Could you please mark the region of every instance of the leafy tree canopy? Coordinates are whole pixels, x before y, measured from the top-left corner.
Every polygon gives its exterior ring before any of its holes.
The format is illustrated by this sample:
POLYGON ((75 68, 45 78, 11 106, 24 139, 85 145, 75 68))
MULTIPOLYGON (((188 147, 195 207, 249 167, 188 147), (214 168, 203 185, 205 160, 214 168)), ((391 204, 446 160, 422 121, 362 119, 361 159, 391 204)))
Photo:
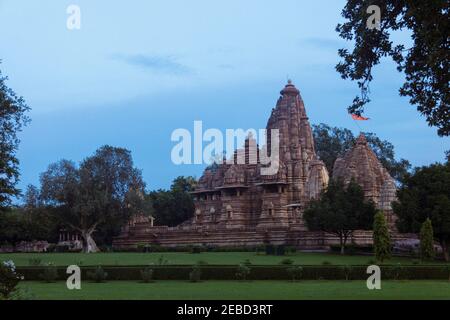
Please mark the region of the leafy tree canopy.
POLYGON ((73 229, 80 232, 83 239, 84 251, 97 251, 92 235, 96 231, 110 238, 120 230, 120 226, 133 214, 141 210, 145 185, 142 179, 141 171, 134 167, 130 151, 125 149, 108 146, 103 146, 97 150, 93 156, 87 158, 77 167, 72 161, 62 160, 49 166, 46 172, 41 175, 41 197, 45 204, 58 207, 64 222, 73 229))
POLYGON ((344 253, 346 242, 355 230, 370 230, 372 226, 374 217, 376 211, 374 203, 365 201, 364 193, 362 189, 356 182, 352 181, 346 185, 341 181, 331 180, 328 187, 321 195, 320 199, 312 201, 306 209, 304 213, 304 218, 309 230, 316 231, 322 231, 333 234, 339 237, 341 248, 341 253, 344 253))
POLYGON ((429 125, 437 128, 438 136, 450 136, 450 98, 449 81, 450 42, 448 32, 450 28, 449 9, 449 0, 418 1, 414 0, 348 0, 342 12, 345 22, 337 25, 336 30, 342 38, 352 42, 354 46, 352 51, 345 49, 340 49, 338 53, 342 60, 336 67, 342 78, 357 81, 361 94, 356 97, 349 108, 349 112, 359 114, 364 113, 364 106, 370 102, 369 93, 369 85, 373 78, 373 68, 378 65, 383 57, 391 57, 396 64, 398 71, 405 73, 405 81, 399 92, 401 96, 406 96, 410 98, 410 103, 417 106, 417 110, 424 116, 429 125), (367 28, 367 22, 371 13, 366 13, 369 5, 377 5, 381 10, 381 19, 379 28, 367 28), (395 43, 393 33, 404 29, 411 33, 412 45, 408 47, 402 43, 395 43))
POLYGON ((413 173, 407 175, 402 186, 397 193, 398 201, 393 203, 393 207, 394 211, 398 217, 397 224, 399 231, 419 233, 423 222, 429 218, 432 224, 435 238, 440 242, 447 260, 449 259, 448 254, 450 243, 450 162, 444 164, 435 164, 415 169, 413 173))
POLYGON ((0 208, 3 208, 10 204, 10 197, 20 195, 20 190, 16 187, 19 177, 19 161, 16 155, 20 141, 17 134, 30 120, 26 114, 30 109, 22 97, 17 96, 15 92, 6 85, 7 77, 4 77, 0 70, 0 208))
POLYGON ((194 190, 196 183, 196 179, 190 176, 186 177, 180 176, 173 180, 170 190, 159 190, 150 192, 145 199, 150 202, 152 206, 154 216, 158 225, 162 225, 175 226, 193 217, 194 213, 194 204, 192 196, 189 192, 194 190))

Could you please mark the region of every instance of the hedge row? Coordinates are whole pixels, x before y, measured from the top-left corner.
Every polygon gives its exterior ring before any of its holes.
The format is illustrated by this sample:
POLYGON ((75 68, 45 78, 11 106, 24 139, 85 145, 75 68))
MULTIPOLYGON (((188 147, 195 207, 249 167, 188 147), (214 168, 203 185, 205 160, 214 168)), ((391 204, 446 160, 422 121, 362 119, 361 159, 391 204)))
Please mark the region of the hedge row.
POLYGON ((168 247, 152 244, 138 244, 134 247, 120 248, 103 248, 102 252, 138 252, 142 253, 167 252, 186 252, 190 253, 211 252, 264 252, 268 255, 282 255, 295 253, 297 249, 293 246, 283 245, 266 245, 244 246, 206 246, 202 245, 194 246, 186 246, 168 247))
MULTIPOLYGON (((449 279, 450 268, 441 266, 381 266, 381 275, 382 279, 410 280, 435 279, 449 279)), ((302 266, 303 270, 301 278, 305 280, 365 280, 369 276, 366 272, 367 266, 302 266)), ((260 266, 252 265, 248 279, 253 280, 290 280, 288 269, 293 266, 260 266)), ((150 268, 154 270, 153 276, 155 280, 185 280, 189 279, 189 274, 192 270, 194 266, 151 266, 150 268)), ((236 280, 237 266, 199 266, 201 270, 201 276, 202 280, 236 280)), ((108 267, 106 266, 102 268, 108 273, 108 280, 141 280, 141 271, 146 267, 142 266, 114 266, 108 267)), ((24 276, 25 280, 41 280, 41 274, 43 274, 45 267, 17 267, 18 273, 24 276)), ((64 267, 57 267, 58 276, 58 280, 65 280, 68 276, 64 267)), ((94 271, 96 267, 81 267, 83 278, 87 278, 88 272, 94 271)))

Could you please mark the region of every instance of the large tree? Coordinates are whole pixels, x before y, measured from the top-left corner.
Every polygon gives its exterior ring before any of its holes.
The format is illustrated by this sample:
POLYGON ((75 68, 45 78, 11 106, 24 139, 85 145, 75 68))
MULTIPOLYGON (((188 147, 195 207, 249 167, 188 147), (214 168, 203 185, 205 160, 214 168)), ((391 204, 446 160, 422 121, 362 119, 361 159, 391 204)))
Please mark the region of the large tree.
POLYGON ((0 209, 8 205, 12 196, 17 196, 21 191, 16 187, 19 177, 19 161, 16 155, 20 141, 17 134, 29 121, 27 113, 30 109, 27 105, 22 97, 17 96, 15 92, 6 85, 7 77, 4 77, 0 70, 0 209))
MULTIPOLYGON (((323 160, 331 176, 332 174, 334 163, 337 158, 344 155, 348 150, 352 148, 356 140, 355 136, 353 134, 349 129, 336 127, 331 127, 323 122, 317 125, 313 125, 313 132, 315 143, 316 151, 321 160, 323 160)), ((408 160, 402 159, 396 160, 395 157, 394 146, 389 142, 385 140, 382 140, 373 133, 364 133, 369 145, 376 155, 382 164, 388 171, 392 177, 398 181, 401 181, 405 174, 407 173, 411 166, 408 160)))
POLYGON ((108 146, 103 146, 92 156, 85 159, 78 168, 73 162, 63 160, 49 166, 48 170, 41 175, 41 189, 42 197, 47 204, 58 207, 65 224, 81 234, 84 252, 94 252, 98 250, 96 243, 93 238, 94 231, 100 231, 112 234, 117 231, 120 227, 131 215, 140 211, 143 197, 137 195, 143 195, 145 186, 140 171, 134 167, 130 151, 125 149, 108 146))
POLYGON ((409 96, 411 105, 416 105, 419 112, 423 115, 430 126, 436 127, 440 136, 450 136, 450 98, 449 81, 450 42, 448 32, 450 28, 449 9, 449 0, 443 0, 420 1, 414 0, 348 0, 342 14, 346 21, 342 24, 338 24, 336 30, 342 38, 352 42, 354 50, 340 49, 338 53, 342 60, 336 67, 342 78, 357 81, 361 93, 354 99, 352 104, 349 108, 349 112, 360 114, 364 111, 364 106, 370 101, 369 94, 369 85, 373 78, 373 68, 378 65, 383 57, 391 57, 397 65, 397 70, 405 74, 405 81, 400 90, 400 96, 409 96), (373 12, 367 12, 370 5, 377 5, 381 11, 381 17, 379 28, 368 28, 367 22, 373 12), (400 30, 405 30, 411 33, 412 44, 394 43, 395 37, 391 35, 400 30))
POLYGON ((397 192, 398 201, 393 203, 394 212, 398 216, 397 225, 401 232, 410 232, 419 233, 423 222, 429 218, 433 226, 434 236, 441 244, 446 261, 449 261, 450 233, 450 161, 445 164, 435 164, 414 169, 414 173, 407 175, 402 186, 397 192))
POLYGON ((365 200, 364 193, 362 189, 356 182, 352 181, 346 185, 341 181, 331 180, 328 186, 319 199, 311 202, 304 212, 304 218, 309 230, 316 231, 322 231, 336 235, 340 239, 341 254, 344 254, 347 241, 351 236, 355 230, 370 230, 372 226, 374 217, 376 210, 373 202, 365 200))

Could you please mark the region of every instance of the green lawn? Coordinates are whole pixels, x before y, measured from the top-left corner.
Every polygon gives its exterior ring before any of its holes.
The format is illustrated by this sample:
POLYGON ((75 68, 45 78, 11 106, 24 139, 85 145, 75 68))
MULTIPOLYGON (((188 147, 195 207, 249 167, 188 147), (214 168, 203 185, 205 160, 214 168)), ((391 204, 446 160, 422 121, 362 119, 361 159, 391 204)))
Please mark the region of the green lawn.
POLYGON ((285 300, 334 299, 450 299, 450 282, 442 281, 382 281, 382 290, 368 290, 365 281, 302 281, 298 282, 278 281, 251 281, 247 282, 227 281, 208 281, 197 283, 193 283, 181 281, 162 281, 148 284, 126 281, 114 281, 99 284, 83 281, 81 290, 68 290, 64 282, 53 283, 31 282, 22 282, 20 286, 28 293, 28 297, 34 299, 89 299, 93 300, 104 299, 139 299, 156 300, 173 299, 186 300, 205 299, 209 300, 218 299, 240 299, 244 300, 257 299, 281 299, 285 300))
MULTIPOLYGON (((293 260, 295 264, 308 265, 321 265, 325 260, 335 265, 364 265, 374 258, 370 256, 342 256, 338 254, 318 253, 302 253, 302 252, 287 256, 267 256, 263 254, 257 254, 253 252, 205 252, 200 254, 182 253, 97 253, 93 254, 73 253, 24 253, 0 254, 0 261, 13 260, 17 266, 30 266, 30 258, 39 258, 43 264, 51 262, 57 265, 64 266, 75 264, 84 266, 101 265, 108 265, 112 266, 119 265, 142 265, 157 264, 160 257, 162 256, 167 260, 169 264, 178 265, 189 265, 194 264, 201 260, 213 265, 236 265, 248 259, 255 265, 274 265, 279 264, 283 259, 288 258, 293 260)), ((412 258, 403 258, 395 257, 385 262, 388 264, 394 264, 398 263, 407 264, 412 264, 412 258)))

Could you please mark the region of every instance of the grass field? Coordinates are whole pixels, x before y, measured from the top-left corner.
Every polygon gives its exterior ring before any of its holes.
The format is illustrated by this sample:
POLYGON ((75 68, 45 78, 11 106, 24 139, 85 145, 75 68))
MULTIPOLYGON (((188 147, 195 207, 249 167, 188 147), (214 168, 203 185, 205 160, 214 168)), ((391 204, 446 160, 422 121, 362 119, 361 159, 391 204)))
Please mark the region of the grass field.
POLYGON ((302 281, 298 282, 278 281, 251 281, 247 282, 227 281, 208 281, 197 283, 193 283, 181 281, 162 281, 148 284, 125 281, 114 281, 98 284, 83 281, 81 290, 68 290, 63 282, 54 283, 30 282, 22 282, 20 286, 28 292, 29 298, 38 299, 79 300, 77 299, 104 300, 110 299, 157 300, 175 299, 182 300, 204 299, 208 300, 221 299, 281 299, 285 300, 332 299, 340 300, 347 299, 445 299, 450 300, 450 282, 442 281, 382 281, 382 290, 368 290, 365 281, 302 281))
MULTIPOLYGON (((306 265, 320 265, 325 261, 335 265, 363 265, 368 264, 369 260, 373 260, 372 256, 356 256, 322 253, 305 253, 301 252, 285 256, 268 256, 251 252, 204 252, 199 254, 185 253, 97 253, 93 254, 73 253, 24 253, 0 254, 0 261, 13 260, 17 266, 30 266, 29 260, 35 258, 40 259, 42 264, 50 262, 60 266, 64 266, 75 264, 84 266, 103 265, 108 265, 112 266, 119 265, 144 265, 157 264, 161 256, 170 264, 177 265, 190 265, 195 264, 200 260, 212 265, 235 265, 244 262, 247 258, 255 265, 277 265, 284 259, 288 258, 293 260, 295 264, 306 265)), ((412 264, 412 258, 405 258, 395 257, 386 261, 385 264, 412 264)), ((439 262, 433 262, 434 265, 439 262)))

